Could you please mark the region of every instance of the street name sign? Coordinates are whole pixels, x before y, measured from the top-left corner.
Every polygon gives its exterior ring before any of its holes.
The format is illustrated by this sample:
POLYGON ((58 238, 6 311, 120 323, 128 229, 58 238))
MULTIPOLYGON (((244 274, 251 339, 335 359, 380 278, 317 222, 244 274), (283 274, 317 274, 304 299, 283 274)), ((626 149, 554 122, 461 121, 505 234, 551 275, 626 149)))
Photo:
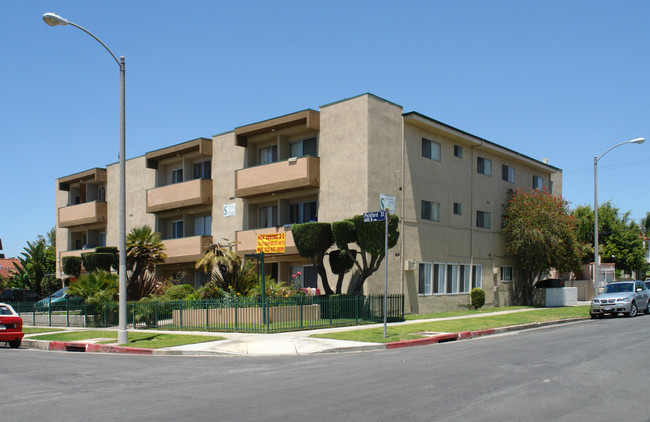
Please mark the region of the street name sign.
POLYGON ((383 221, 385 221, 386 216, 386 212, 384 211, 379 211, 375 212, 367 212, 363 214, 363 216, 364 222, 383 221))

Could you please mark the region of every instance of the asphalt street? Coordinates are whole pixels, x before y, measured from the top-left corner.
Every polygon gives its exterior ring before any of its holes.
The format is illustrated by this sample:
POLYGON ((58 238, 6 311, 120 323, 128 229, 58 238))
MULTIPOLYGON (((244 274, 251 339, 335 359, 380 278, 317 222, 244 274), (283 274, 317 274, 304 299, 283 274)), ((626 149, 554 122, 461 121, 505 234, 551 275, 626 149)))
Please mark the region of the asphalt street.
POLYGON ((117 355, 92 353, 56 352, 0 348, 2 358, 0 415, 10 415, 13 421, 159 420, 272 421, 394 421, 557 421, 650 420, 650 405, 647 398, 647 352, 650 348, 650 315, 634 318, 607 318, 450 343, 374 352, 265 357, 189 357, 117 355))

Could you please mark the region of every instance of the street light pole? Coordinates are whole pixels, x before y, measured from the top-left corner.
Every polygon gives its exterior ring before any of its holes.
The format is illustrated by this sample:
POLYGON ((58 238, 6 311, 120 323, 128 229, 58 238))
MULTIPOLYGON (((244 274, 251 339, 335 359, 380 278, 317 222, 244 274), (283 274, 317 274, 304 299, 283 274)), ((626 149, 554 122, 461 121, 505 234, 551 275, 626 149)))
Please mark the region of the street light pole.
POLYGON ((65 25, 71 25, 81 30, 89 35, 101 44, 106 49, 116 62, 120 69, 120 142, 119 165, 119 248, 119 307, 118 344, 124 344, 128 343, 126 301, 127 286, 126 285, 126 227, 125 218, 126 214, 125 183, 125 72, 125 59, 123 55, 118 59, 114 53, 97 37, 89 31, 82 27, 64 18, 53 13, 48 12, 43 15, 44 22, 50 26, 65 25))
POLYGON ((628 141, 622 142, 613 146, 599 156, 594 156, 594 274, 595 288, 597 289, 601 287, 598 279, 599 267, 599 243, 598 210, 597 183, 597 165, 599 160, 606 154, 613 149, 621 145, 633 143, 637 144, 641 144, 646 140, 643 138, 638 138, 628 141))

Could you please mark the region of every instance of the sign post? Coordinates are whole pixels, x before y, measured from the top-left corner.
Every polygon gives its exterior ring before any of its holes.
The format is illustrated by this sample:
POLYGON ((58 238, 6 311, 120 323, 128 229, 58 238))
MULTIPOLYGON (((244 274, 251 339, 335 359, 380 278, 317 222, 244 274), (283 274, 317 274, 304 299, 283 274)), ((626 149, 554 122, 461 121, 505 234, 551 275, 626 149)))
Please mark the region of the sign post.
POLYGON ((385 281, 384 304, 383 308, 384 330, 384 338, 388 337, 387 336, 387 311, 388 269, 388 225, 390 213, 390 208, 388 207, 384 210, 376 212, 368 212, 363 214, 364 223, 365 222, 385 221, 385 254, 384 258, 385 260, 385 281))

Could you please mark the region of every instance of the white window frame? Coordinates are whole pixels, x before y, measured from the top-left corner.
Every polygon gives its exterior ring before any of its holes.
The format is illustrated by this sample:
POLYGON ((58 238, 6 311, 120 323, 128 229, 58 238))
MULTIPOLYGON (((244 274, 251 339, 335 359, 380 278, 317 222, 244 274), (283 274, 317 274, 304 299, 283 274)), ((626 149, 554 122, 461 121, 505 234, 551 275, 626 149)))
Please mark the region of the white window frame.
POLYGON ((454 145, 454 156, 458 158, 462 158, 463 150, 462 146, 460 145, 454 145))
POLYGON ((543 177, 534 175, 532 177, 532 185, 533 189, 543 189, 544 185, 544 181, 543 177))
POLYGON ((471 289, 471 266, 468 264, 459 264, 459 278, 458 287, 459 285, 458 292, 460 294, 468 294, 471 289))
POLYGON ((440 220, 440 202, 436 202, 421 200, 421 219, 423 220, 439 222, 440 220), (425 218, 425 206, 427 208, 430 218, 425 218))
POLYGON ((198 216, 194 217, 194 236, 211 236, 212 215, 205 215, 203 216, 198 216))
POLYGON ((433 264, 430 262, 420 262, 418 266, 418 295, 422 296, 431 295, 433 290, 433 276, 432 278, 433 264), (422 291, 420 291, 421 283, 422 280, 422 291))
POLYGON ((275 144, 273 145, 269 145, 258 149, 258 165, 270 164, 278 161, 278 148, 275 144), (270 155, 270 160, 269 158, 270 155))
POLYGON ((171 170, 171 184, 182 183, 184 179, 183 178, 183 169, 182 167, 180 168, 176 168, 171 170))
POLYGON ((514 183, 514 168, 504 164, 502 164, 502 180, 506 181, 510 183, 514 183))
POLYGON ((455 263, 447 263, 446 266, 445 292, 445 294, 458 294, 459 274, 459 264, 455 263))
POLYGON ((513 267, 511 266, 501 266, 500 269, 500 281, 503 282, 512 282, 514 277, 513 272, 513 267))
POLYGON ((185 237, 184 236, 184 226, 182 218, 181 220, 175 220, 171 222, 171 239, 176 239, 185 237), (179 225, 180 225, 180 236, 176 236, 179 225))
POLYGON ((491 212, 477 210, 476 219, 476 228, 490 229, 492 228, 491 219, 491 212), (481 218, 479 218, 479 215, 481 215, 481 218), (481 223, 482 221, 482 224, 478 224, 481 223))
POLYGON ((422 138, 422 156, 431 160, 441 162, 441 144, 438 142, 424 138, 422 138), (425 155, 425 145, 429 145, 428 147, 429 153, 425 155))
POLYGON ((259 228, 265 228, 276 227, 278 223, 277 218, 278 220, 278 210, 277 205, 268 205, 259 207, 259 228), (269 219, 269 211, 270 213, 270 222, 265 220, 269 219))
POLYGON ((480 264, 474 264, 472 267, 472 271, 471 288, 482 288, 482 265, 480 264))
POLYGON ((492 174, 492 160, 483 157, 477 156, 477 172, 486 176, 491 176, 492 174))
MULTIPOLYGON (((309 141, 313 140, 316 148, 316 155, 313 156, 318 156, 318 141, 316 137, 311 137, 296 141, 290 142, 289 147, 290 154, 289 152, 290 157, 294 157, 298 158, 303 157, 306 155, 304 151, 304 145, 305 141, 309 141)), ((310 155, 312 154, 307 154, 310 155)))

